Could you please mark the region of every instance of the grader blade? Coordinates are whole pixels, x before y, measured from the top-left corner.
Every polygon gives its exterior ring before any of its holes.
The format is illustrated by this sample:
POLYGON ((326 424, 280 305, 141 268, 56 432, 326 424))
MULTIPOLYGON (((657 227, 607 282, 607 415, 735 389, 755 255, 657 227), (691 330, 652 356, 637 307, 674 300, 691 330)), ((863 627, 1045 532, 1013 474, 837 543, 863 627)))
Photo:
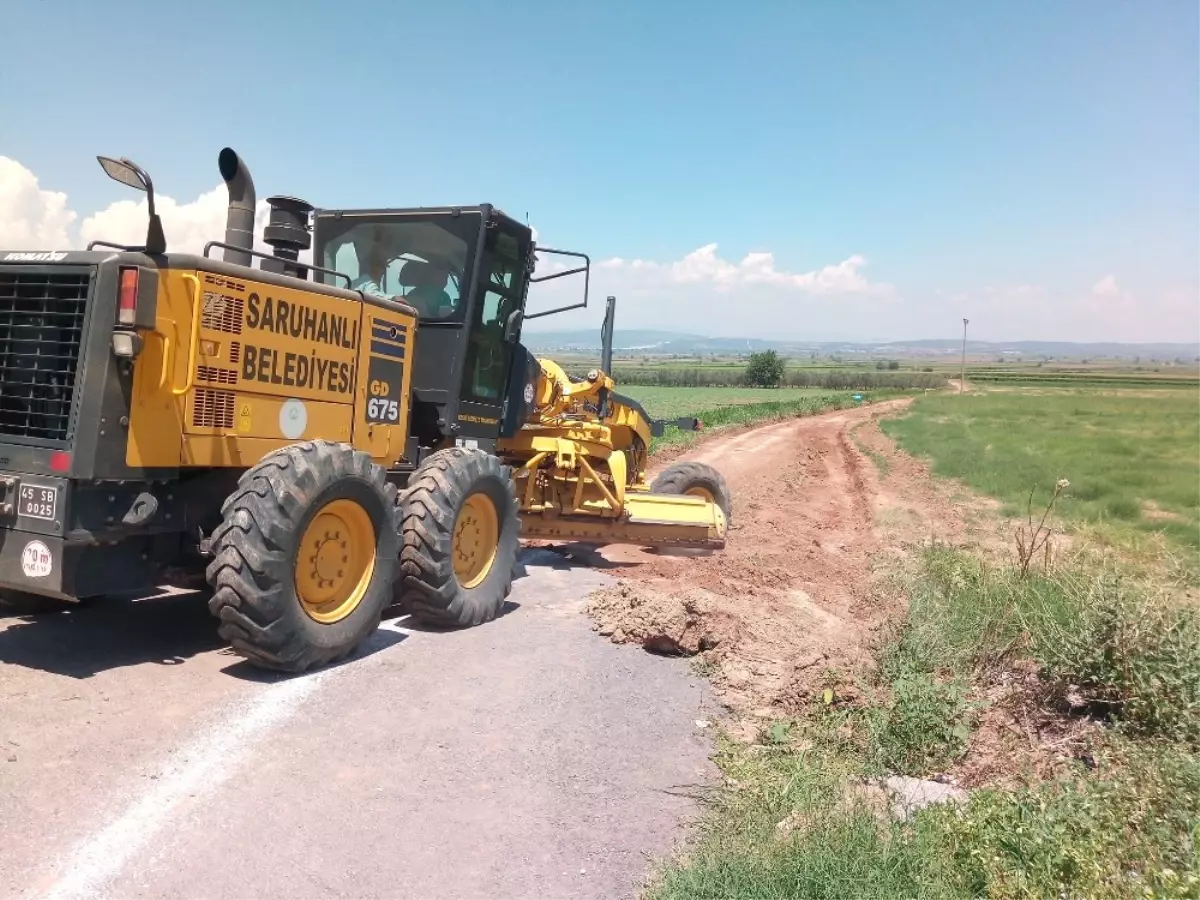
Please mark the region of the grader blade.
POLYGON ((625 497, 624 515, 619 518, 606 518, 587 516, 547 516, 535 513, 523 514, 521 518, 521 537, 529 539, 566 539, 600 544, 625 543, 646 546, 720 550, 724 548, 727 525, 724 514, 717 505, 697 496, 638 493, 631 492, 625 497))

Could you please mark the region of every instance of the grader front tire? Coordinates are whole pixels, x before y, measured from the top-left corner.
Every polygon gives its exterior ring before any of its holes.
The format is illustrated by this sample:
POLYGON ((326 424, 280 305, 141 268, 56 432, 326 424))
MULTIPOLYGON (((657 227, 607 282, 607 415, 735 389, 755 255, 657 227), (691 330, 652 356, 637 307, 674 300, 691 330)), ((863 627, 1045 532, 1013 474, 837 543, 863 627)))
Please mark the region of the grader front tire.
POLYGON ((510 591, 519 545, 518 508, 510 471, 493 454, 453 447, 430 456, 413 475, 401 500, 401 575, 396 587, 396 598, 420 623, 443 628, 468 627, 491 621, 499 614, 510 591))
POLYGON ((272 453, 242 475, 237 488, 222 507, 224 522, 212 533, 213 560, 206 573, 214 591, 208 608, 220 621, 219 632, 237 652, 258 666, 297 673, 345 658, 378 627, 383 611, 390 602, 399 551, 395 507, 395 488, 387 482, 384 471, 364 453, 344 444, 315 440, 287 447, 272 453))
POLYGON ((650 493, 699 496, 715 504, 721 509, 727 523, 731 521, 732 502, 729 488, 724 477, 718 470, 704 463, 684 461, 672 464, 655 478, 650 487, 650 493))

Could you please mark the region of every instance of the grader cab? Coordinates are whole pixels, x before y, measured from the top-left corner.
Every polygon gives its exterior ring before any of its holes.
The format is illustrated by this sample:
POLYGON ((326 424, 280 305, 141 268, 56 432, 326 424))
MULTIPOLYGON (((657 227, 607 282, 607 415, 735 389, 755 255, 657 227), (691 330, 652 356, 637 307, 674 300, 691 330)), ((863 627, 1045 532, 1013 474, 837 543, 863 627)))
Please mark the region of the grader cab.
MULTIPOLYGON (((327 211, 291 197, 273 197, 263 238, 273 252, 254 249, 254 183, 238 155, 226 148, 218 164, 230 192, 226 234, 196 255, 169 251, 148 174, 128 160, 100 159, 108 175, 148 194, 147 239, 136 247, 96 241, 85 251, 0 252, 0 602, 30 607, 207 578, 221 635, 255 665, 297 672, 345 657, 378 626, 384 609, 398 602, 420 621, 451 628, 493 620, 510 591, 520 537, 720 549, 731 509, 728 489, 717 471, 697 464, 677 464, 649 485, 645 472, 650 440, 659 427, 635 402, 618 394, 610 376, 613 300, 606 311, 604 365, 579 379, 529 353, 519 339, 526 318, 525 304, 538 253, 530 229, 491 206, 327 211)), ((585 307, 590 264, 583 254, 565 253, 583 264, 542 278, 583 275, 585 307)))

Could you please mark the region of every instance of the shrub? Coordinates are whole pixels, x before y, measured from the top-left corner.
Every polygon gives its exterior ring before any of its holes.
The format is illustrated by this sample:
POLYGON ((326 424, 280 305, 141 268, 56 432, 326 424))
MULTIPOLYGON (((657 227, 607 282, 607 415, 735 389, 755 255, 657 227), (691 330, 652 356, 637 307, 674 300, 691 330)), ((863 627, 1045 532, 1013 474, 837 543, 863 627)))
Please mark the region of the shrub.
POLYGON ((942 771, 965 750, 970 731, 965 682, 960 679, 939 679, 934 672, 926 670, 920 659, 901 639, 885 655, 882 673, 889 683, 886 687, 891 699, 884 705, 869 708, 866 713, 869 760, 883 770, 898 774, 920 776, 942 771))
POLYGON ((1200 765, 1193 755, 1173 747, 1143 747, 1116 739, 1095 752, 1097 771, 1080 770, 1062 779, 1015 792, 987 790, 977 792, 961 815, 938 813, 948 832, 945 840, 955 848, 955 862, 961 879, 960 896, 1015 897, 1180 898, 1197 896, 1200 886, 1191 836, 1200 807, 1200 765))
POLYGON ((927 549, 911 584, 909 616, 904 646, 929 672, 948 667, 988 667, 1022 646, 1042 665, 1044 675, 1064 687, 1076 685, 1083 699, 1121 722, 1128 731, 1200 745, 1200 619, 1194 609, 1152 589, 1134 584, 1117 570, 1086 565, 1062 566, 1021 578, 1015 568, 994 568, 957 550, 936 546, 927 549))

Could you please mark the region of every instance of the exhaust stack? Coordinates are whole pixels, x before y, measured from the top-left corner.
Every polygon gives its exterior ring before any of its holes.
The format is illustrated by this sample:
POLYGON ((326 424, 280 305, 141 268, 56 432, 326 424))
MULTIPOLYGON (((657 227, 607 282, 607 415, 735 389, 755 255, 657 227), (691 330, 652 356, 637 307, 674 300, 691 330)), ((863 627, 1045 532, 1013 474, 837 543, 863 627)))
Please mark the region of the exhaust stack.
POLYGON ((220 172, 226 184, 229 195, 225 239, 225 243, 237 249, 225 248, 223 257, 226 262, 247 266, 251 264, 251 255, 241 251, 254 249, 254 223, 256 196, 253 182, 248 169, 235 151, 227 147, 219 153, 218 163, 220 172))

